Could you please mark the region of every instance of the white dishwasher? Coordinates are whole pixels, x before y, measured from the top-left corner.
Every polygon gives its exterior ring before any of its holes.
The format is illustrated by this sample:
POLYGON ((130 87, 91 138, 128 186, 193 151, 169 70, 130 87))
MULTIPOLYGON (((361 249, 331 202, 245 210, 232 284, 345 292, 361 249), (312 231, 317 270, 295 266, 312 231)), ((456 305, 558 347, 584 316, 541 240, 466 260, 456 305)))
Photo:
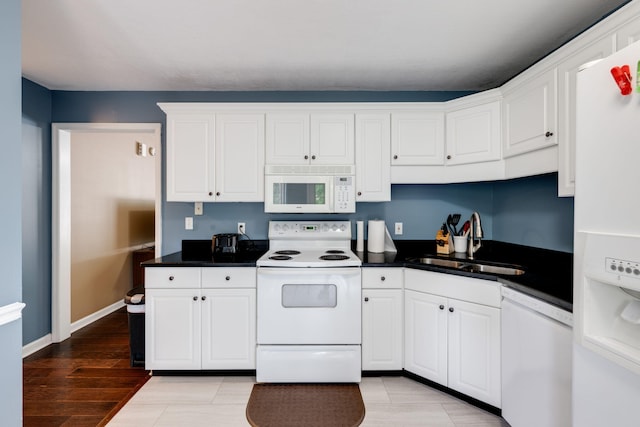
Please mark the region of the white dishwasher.
POLYGON ((504 286, 501 291, 503 296, 501 318, 502 344, 502 417, 513 427, 562 427, 571 426, 572 325, 572 313, 504 286))

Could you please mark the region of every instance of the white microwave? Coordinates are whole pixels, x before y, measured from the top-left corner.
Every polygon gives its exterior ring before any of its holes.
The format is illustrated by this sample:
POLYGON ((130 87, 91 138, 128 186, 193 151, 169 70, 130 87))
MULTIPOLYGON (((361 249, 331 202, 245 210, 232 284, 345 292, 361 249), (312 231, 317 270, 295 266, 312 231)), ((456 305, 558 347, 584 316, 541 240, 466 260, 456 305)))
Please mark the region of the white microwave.
POLYGON ((355 166, 351 165, 265 165, 265 212, 270 213, 351 213, 355 212, 355 166))

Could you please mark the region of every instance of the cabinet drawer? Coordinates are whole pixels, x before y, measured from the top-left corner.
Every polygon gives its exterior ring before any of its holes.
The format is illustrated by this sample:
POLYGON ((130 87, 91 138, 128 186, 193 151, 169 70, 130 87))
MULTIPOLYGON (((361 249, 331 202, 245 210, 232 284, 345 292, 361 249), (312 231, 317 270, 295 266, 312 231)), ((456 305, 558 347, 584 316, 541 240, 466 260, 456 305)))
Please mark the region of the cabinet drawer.
POLYGON ((256 288, 256 269, 252 267, 234 267, 230 268, 226 267, 211 267, 202 269, 202 288, 227 288, 231 287, 240 288, 256 288))
POLYGON ((403 268, 365 268, 362 269, 362 288, 381 288, 385 289, 402 288, 403 278, 403 268))
POLYGON ((145 288, 200 288, 201 278, 201 269, 194 267, 147 267, 145 273, 145 288))

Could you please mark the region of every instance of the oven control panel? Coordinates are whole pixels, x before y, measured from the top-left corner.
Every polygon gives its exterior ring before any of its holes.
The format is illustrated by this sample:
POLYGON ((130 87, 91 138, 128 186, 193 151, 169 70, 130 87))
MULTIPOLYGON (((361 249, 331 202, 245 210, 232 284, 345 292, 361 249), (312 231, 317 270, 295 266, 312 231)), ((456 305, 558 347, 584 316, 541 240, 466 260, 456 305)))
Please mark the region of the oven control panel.
POLYGON ((269 226, 269 238, 292 238, 307 239, 311 238, 322 239, 334 239, 338 238, 347 240, 351 240, 351 225, 350 221, 270 221, 269 226))

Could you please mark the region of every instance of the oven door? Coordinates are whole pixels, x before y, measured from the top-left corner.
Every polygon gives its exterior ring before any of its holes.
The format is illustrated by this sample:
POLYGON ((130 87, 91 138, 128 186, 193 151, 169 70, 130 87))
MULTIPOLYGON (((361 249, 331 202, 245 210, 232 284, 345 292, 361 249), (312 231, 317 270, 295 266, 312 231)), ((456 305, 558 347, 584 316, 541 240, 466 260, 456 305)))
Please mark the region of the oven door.
POLYGON ((257 276, 257 344, 311 345, 316 344, 361 344, 361 268, 259 268, 257 276))

